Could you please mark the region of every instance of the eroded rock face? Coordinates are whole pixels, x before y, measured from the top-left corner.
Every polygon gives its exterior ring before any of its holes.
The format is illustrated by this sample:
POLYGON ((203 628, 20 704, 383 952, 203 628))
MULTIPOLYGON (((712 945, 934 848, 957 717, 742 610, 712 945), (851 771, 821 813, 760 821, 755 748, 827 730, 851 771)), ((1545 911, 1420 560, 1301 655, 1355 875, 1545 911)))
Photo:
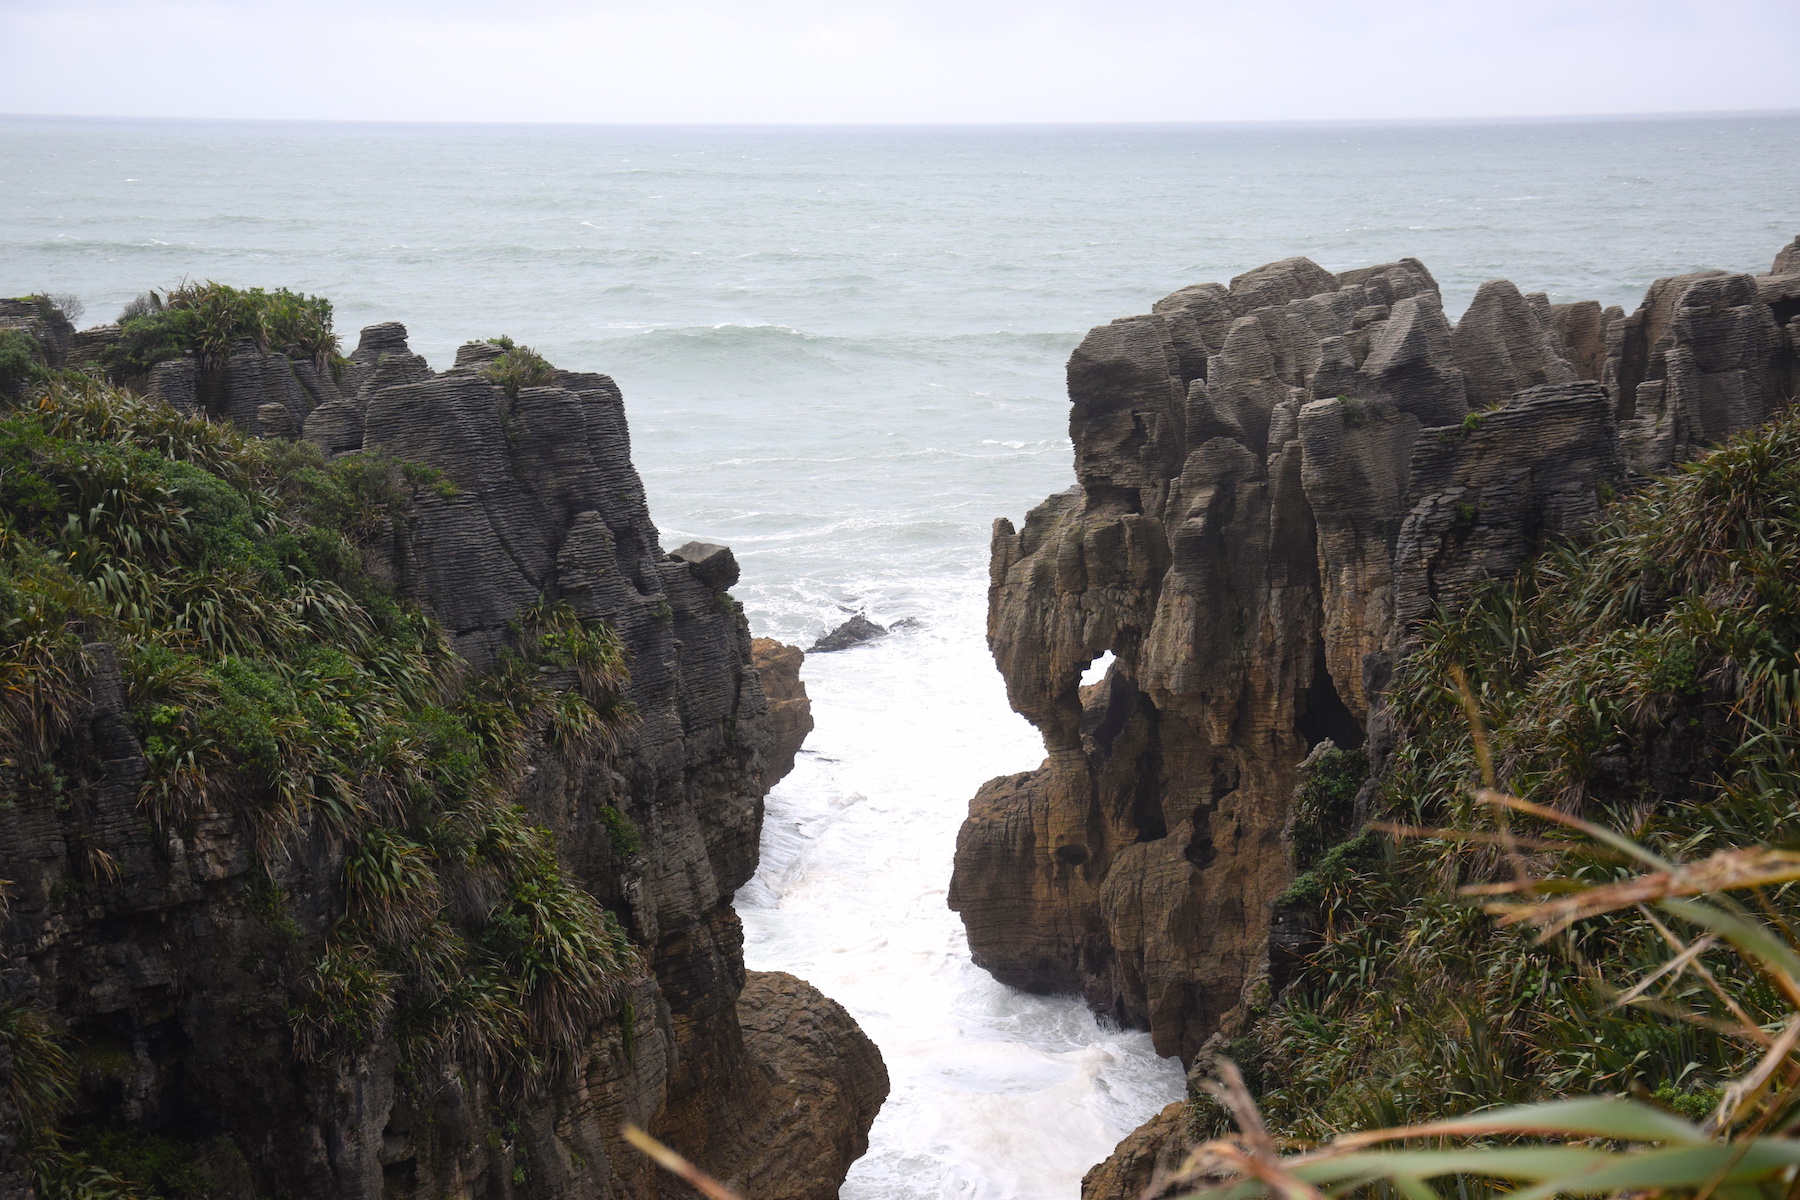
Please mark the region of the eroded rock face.
POLYGON ((756 638, 752 643, 752 659, 768 702, 774 747, 766 763, 766 782, 771 787, 792 771, 796 756, 814 726, 810 703, 800 672, 805 655, 800 649, 769 638, 756 638))
POLYGON ((1039 769, 984 784, 960 833, 949 903, 962 914, 975 960, 1006 983, 1037 992, 1080 992, 1097 1011, 1150 1032, 1159 1051, 1191 1060, 1236 1005, 1268 946, 1271 902, 1293 877, 1284 831, 1300 762, 1326 738, 1348 749, 1381 732, 1381 694, 1414 624, 1486 579, 1511 575, 1549 538, 1576 532, 1632 481, 1764 417, 1794 394, 1800 266, 1789 247, 1770 276, 1701 273, 1657 281, 1632 316, 1590 304, 1553 305, 1502 280, 1485 284, 1455 327, 1445 319, 1434 279, 1415 259, 1333 275, 1304 259, 1284 260, 1231 281, 1183 288, 1140 315, 1095 328, 1070 357, 1068 374, 1077 485, 1034 508, 1021 527, 997 520, 991 554, 989 641, 1013 706, 1042 732, 1048 756, 1039 769), (1081 672, 1108 651, 1114 660, 1100 686, 1081 689, 1081 672))
POLYGON ((1186 1103, 1178 1101, 1169 1105, 1123 1140, 1108 1158, 1088 1171, 1082 1181, 1082 1200, 1156 1200, 1185 1193, 1189 1188, 1162 1185, 1180 1171, 1192 1142, 1186 1131, 1188 1117, 1186 1103))
POLYGON ((744 1196, 770 1200, 834 1200, 843 1181, 845 1166, 868 1150, 868 1132, 889 1090, 889 1079, 878 1050, 842 1008, 804 981, 784 972, 750 972, 738 1001, 738 1014, 751 1052, 763 1075, 767 1093, 761 1103, 741 1115, 746 1126, 727 1155, 715 1159, 715 1173, 744 1196))
POLYGON ((187 362, 162 364, 150 384, 171 399, 264 429, 283 421, 331 454, 363 448, 436 468, 450 487, 419 486, 406 517, 384 527, 364 548, 370 570, 435 614, 473 667, 492 662, 522 608, 548 596, 612 625, 628 649, 638 722, 623 752, 568 760, 547 750, 534 756, 513 798, 555 834, 562 864, 625 924, 648 966, 627 988, 629 1018, 594 1029, 586 1064, 526 1095, 493 1095, 474 1072, 419 1079, 398 1074, 394 1044, 382 1037, 335 1062, 305 1066, 294 1059, 280 964, 316 941, 341 912, 342 849, 313 827, 260 879, 248 829, 229 811, 208 812, 180 836, 153 832, 135 804, 146 763, 128 727, 110 646, 90 646, 90 707, 77 752, 94 766, 78 813, 40 805, 0 805, 0 876, 13 882, 0 959, 0 1003, 24 999, 54 1008, 73 1036, 105 1060, 83 1087, 86 1113, 222 1148, 242 1196, 513 1196, 522 1177, 534 1195, 589 1199, 687 1194, 618 1138, 621 1121, 640 1123, 700 1163, 721 1165, 768 1196, 833 1196, 887 1091, 879 1055, 839 1006, 792 977, 761 977, 746 991, 741 929, 730 899, 756 868, 763 795, 784 751, 790 764, 806 702, 794 671, 782 681, 782 719, 773 718, 742 609, 723 592, 737 579, 729 550, 711 545, 665 554, 632 463, 622 398, 607 376, 569 372, 510 397, 467 364, 438 375, 407 349, 403 327, 371 327, 341 381, 278 355, 234 351, 221 385, 187 362), (273 928, 257 905, 271 886, 286 892, 288 925, 273 928), (602 814, 611 806, 639 831, 638 849, 622 850, 602 814), (119 865, 115 878, 90 867, 96 846, 119 865))

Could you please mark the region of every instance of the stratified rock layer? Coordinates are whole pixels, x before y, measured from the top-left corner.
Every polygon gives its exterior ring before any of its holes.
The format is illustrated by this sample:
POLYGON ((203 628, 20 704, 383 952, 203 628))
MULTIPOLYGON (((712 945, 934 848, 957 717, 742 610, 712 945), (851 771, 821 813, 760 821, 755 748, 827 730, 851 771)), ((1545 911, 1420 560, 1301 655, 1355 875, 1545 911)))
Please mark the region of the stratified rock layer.
MULTIPOLYGON (((421 1078, 398 1074, 394 1041, 382 1036, 334 1061, 308 1066, 294 1058, 279 964, 319 938, 341 912, 342 848, 313 827, 259 879, 248 826, 230 811, 208 811, 180 836, 155 831, 135 804, 145 760, 126 723, 110 646, 91 646, 90 708, 77 749, 99 772, 83 799, 80 830, 47 806, 0 805, 0 878, 8 879, 0 999, 47 1006, 98 1065, 83 1075, 82 1115, 215 1148, 232 1196, 547 1196, 589 1199, 688 1194, 618 1137, 629 1120, 767 1196, 825 1199, 860 1152, 888 1084, 877 1052, 838 1005, 791 976, 746 977, 732 896, 756 868, 763 791, 804 735, 790 715, 778 741, 741 608, 724 592, 738 577, 729 549, 694 544, 665 555, 632 465, 622 397, 607 376, 557 371, 553 384, 507 395, 476 370, 489 346, 466 347, 454 369, 437 374, 408 350, 402 326, 368 328, 343 377, 242 344, 223 367, 201 371, 191 359, 160 364, 150 375, 151 391, 181 408, 231 418, 260 433, 309 437, 330 455, 363 448, 436 468, 451 487, 418 487, 406 518, 383 527, 363 546, 368 568, 436 615, 471 665, 491 663, 522 608, 549 597, 611 624, 628 649, 638 722, 622 751, 571 760, 547 750, 532 757, 514 799, 555 834, 561 863, 623 921, 649 966, 628 988, 625 1020, 592 1030, 586 1064, 521 1095, 495 1095, 473 1071, 421 1078), (272 887, 286 893, 292 927, 273 931, 257 904, 272 887), (80 847, 98 845, 119 865, 111 880, 81 868, 80 847), (635 850, 617 836, 619 815, 638 831, 635 850)), ((0 321, 59 334, 39 311, 4 309, 0 321)), ((0 1139, 0 1187, 17 1176, 0 1139)))
POLYGON ((949 903, 962 914, 975 960, 1004 982, 1035 992, 1078 992, 1108 1017, 1151 1032, 1158 1051, 1191 1061, 1232 1009, 1268 947, 1271 903, 1294 874, 1284 831, 1299 764, 1322 741, 1382 750, 1382 691, 1416 621, 1517 570, 1547 539, 1579 530, 1620 490, 1785 405, 1800 382, 1800 240, 1763 276, 1710 272, 1656 281, 1634 315, 1589 304, 1553 305, 1500 279, 1485 284, 1453 327, 1428 270, 1414 259, 1334 275, 1304 258, 1269 264, 1223 285, 1197 284, 1086 335, 1067 365, 1077 485, 1042 502, 1023 522, 996 521, 992 546, 988 638, 1014 707, 1041 730, 1049 756, 1038 770, 984 784, 960 833, 949 903), (1105 680, 1083 689, 1083 670, 1110 652, 1105 680))

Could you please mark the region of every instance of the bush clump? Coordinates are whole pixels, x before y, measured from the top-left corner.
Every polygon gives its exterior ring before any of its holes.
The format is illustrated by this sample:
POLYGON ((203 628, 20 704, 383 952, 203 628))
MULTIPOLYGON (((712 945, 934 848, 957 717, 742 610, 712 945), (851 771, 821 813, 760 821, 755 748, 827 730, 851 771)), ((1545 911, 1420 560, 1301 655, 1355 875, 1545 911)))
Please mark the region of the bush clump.
POLYGON ((498 386, 510 397, 515 399, 522 388, 547 385, 553 382, 555 371, 549 362, 529 347, 515 344, 510 337, 490 338, 488 343, 500 347, 503 352, 480 369, 480 373, 498 386))
POLYGON ((139 379, 159 362, 192 356, 205 368, 217 368, 228 359, 232 345, 247 340, 264 349, 314 361, 322 370, 341 367, 340 342, 332 327, 332 306, 328 300, 287 290, 241 289, 210 281, 203 283, 185 283, 165 293, 148 292, 127 306, 120 319, 120 335, 102 357, 102 366, 117 379, 139 379))
POLYGON ((44 373, 43 355, 36 339, 24 330, 15 328, 0 328, 0 401, 18 399, 30 384, 41 378, 44 373))

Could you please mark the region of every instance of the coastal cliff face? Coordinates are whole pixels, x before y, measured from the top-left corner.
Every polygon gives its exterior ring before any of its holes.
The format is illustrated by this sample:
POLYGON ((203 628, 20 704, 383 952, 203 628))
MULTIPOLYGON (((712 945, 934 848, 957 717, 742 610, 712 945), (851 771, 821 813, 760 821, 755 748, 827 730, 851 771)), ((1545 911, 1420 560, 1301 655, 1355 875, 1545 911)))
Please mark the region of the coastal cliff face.
POLYGON ((1416 621, 1460 601, 1482 580, 1511 576, 1545 541, 1592 523, 1610 497, 1732 432, 1763 422, 1800 388, 1800 239, 1763 275, 1704 272, 1656 281, 1634 314, 1589 303, 1554 305, 1501 279, 1485 284, 1455 326, 1445 319, 1435 280, 1416 259, 1334 274, 1301 257, 1267 265, 1222 285, 1198 284, 1088 334, 1067 366, 1077 484, 1033 509, 1022 528, 997 520, 992 545, 988 638, 1013 706, 1042 732, 1048 756, 1039 769, 984 784, 959 836, 949 904, 963 916, 975 960, 1005 983, 1035 992, 1080 992, 1096 1011, 1151 1033, 1158 1051, 1192 1063, 1269 960, 1276 899, 1294 878, 1293 801, 1303 762, 1329 742, 1379 763, 1386 744, 1381 695, 1416 621), (1104 678, 1083 688, 1083 671, 1110 653, 1104 678))
MULTIPOLYGON (((69 752, 88 771, 79 805, 0 805, 0 875, 6 883, 0 1001, 47 1010, 79 1058, 76 1121, 171 1140, 190 1150, 216 1196, 463 1196, 648 1197, 692 1194, 622 1143, 619 1125, 632 1121, 761 1197, 833 1197, 888 1089, 879 1053, 838 1005, 788 975, 746 973, 732 895, 756 868, 763 795, 805 736, 790 713, 777 734, 741 607, 727 594, 738 569, 721 547, 687 558, 663 552, 631 459, 622 396, 607 376, 560 371, 511 395, 481 371, 501 350, 474 342, 441 374, 409 351, 401 325, 371 326, 337 378, 316 360, 241 344, 208 365, 187 357, 155 365, 145 390, 182 411, 227 419, 254 434, 311 440, 329 457, 361 450, 435 472, 358 540, 366 569, 438 621, 471 672, 488 668, 517 640, 523 613, 548 599, 612 630, 625 650, 635 722, 610 745, 575 752, 533 742, 506 798, 552 836, 557 867, 618 918, 641 959, 606 1018, 586 1029, 576 1060, 513 1087, 492 1083, 463 1058, 404 1065, 391 1029, 323 1059, 296 1054, 287 965, 343 919, 345 846, 309 813, 281 855, 263 854, 246 819, 214 803, 178 829, 147 821, 136 794, 147 770, 108 645, 88 646, 85 703, 69 752), (93 846, 116 867, 93 872, 93 846), (286 898, 277 921, 263 900, 286 898)), ((29 1195, 8 1143, 0 1141, 0 1195, 29 1195)), ((39 339, 51 367, 71 357, 67 329, 39 339)), ((780 703, 804 706, 804 689, 791 677, 780 703)), ((24 310, 0 321, 34 331, 24 310)))

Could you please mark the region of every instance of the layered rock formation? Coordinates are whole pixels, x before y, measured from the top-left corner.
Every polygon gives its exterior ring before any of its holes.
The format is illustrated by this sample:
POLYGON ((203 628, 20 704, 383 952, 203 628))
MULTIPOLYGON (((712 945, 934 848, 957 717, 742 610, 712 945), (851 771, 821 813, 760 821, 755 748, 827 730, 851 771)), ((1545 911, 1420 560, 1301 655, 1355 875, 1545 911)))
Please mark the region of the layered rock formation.
POLYGON ((1034 508, 1022 526, 996 521, 992 548, 988 638, 1014 707, 1041 730, 1049 757, 1039 769, 984 784, 960 833, 949 903, 963 915, 975 960, 1004 982, 1035 992, 1076 992, 1121 1024, 1150 1030, 1158 1051, 1193 1061, 1266 960, 1273 902, 1294 875, 1286 828, 1299 765, 1323 741, 1382 752, 1382 691, 1415 623, 1486 579, 1513 574, 1547 539, 1578 531, 1636 477, 1665 469, 1700 446, 1763 420, 1800 387, 1800 239, 1762 276, 1713 272, 1657 280, 1633 315, 1591 303, 1558 305, 1499 280, 1485 284, 1458 323, 1447 321, 1433 276, 1415 259, 1334 274, 1303 258, 1273 263, 1222 284, 1198 284, 1088 334, 1067 365, 1077 485, 1034 508), (1105 678, 1084 689, 1083 671, 1110 653, 1105 678))
POLYGON ((426 1078, 399 1070, 393 1040, 383 1035, 339 1059, 307 1065, 295 1058, 280 977, 296 946, 313 946, 342 910, 342 847, 311 823, 263 875, 246 821, 212 808, 180 836, 154 828, 136 806, 144 755, 121 716, 122 695, 105 645, 94 645, 80 755, 97 773, 77 815, 41 805, 0 805, 0 877, 6 878, 0 1004, 23 1001, 51 1009, 82 1056, 80 1116, 197 1146, 221 1196, 653 1196, 690 1194, 619 1140, 620 1122, 633 1121, 758 1195, 826 1200, 861 1150, 888 1085, 877 1051, 839 1006, 791 976, 746 974, 732 895, 756 868, 763 794, 805 737, 797 651, 775 645, 763 656, 781 687, 774 720, 742 609, 728 594, 737 566, 720 546, 664 554, 631 458, 622 397, 608 376, 558 371, 550 384, 506 393, 477 370, 496 350, 473 343, 441 374, 410 352, 398 324, 368 328, 340 381, 316 364, 240 345, 214 370, 181 359, 155 367, 149 389, 178 407, 231 419, 261 434, 308 437, 330 455, 360 449, 435 468, 449 486, 424 486, 362 546, 369 569, 436 616, 473 668, 493 662, 523 608, 548 597, 610 624, 628 649, 637 722, 621 750, 570 756, 535 751, 512 798, 555 835, 560 864, 622 921, 649 968, 628 985, 621 1018, 591 1031, 584 1065, 520 1092, 496 1091, 459 1067, 426 1078), (118 866, 111 876, 84 868, 83 848, 99 844, 118 866), (263 897, 286 894, 286 916, 273 928, 263 897))

